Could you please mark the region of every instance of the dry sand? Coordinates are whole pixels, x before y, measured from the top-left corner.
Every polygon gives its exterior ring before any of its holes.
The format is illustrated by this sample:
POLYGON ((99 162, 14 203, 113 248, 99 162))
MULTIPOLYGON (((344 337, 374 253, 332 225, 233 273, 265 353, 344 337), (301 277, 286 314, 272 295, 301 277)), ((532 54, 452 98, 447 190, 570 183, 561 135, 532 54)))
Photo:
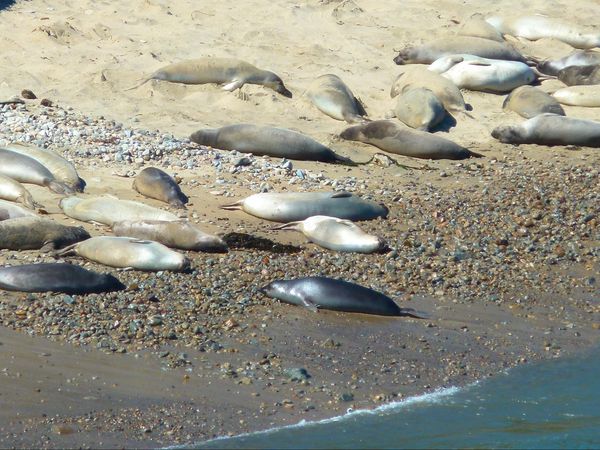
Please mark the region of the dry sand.
MULTIPOLYGON (((159 446, 340 414, 349 406, 368 407, 444 385, 459 385, 531 359, 566 354, 598 342, 597 287, 583 282, 598 274, 598 261, 589 253, 576 261, 561 260, 557 266, 546 268, 535 289, 527 285, 531 305, 520 301, 524 293, 519 283, 501 294, 502 302, 464 300, 460 295, 420 295, 424 287, 412 278, 386 284, 407 291, 405 301, 433 314, 431 321, 405 320, 401 322, 329 313, 314 313, 259 300, 236 319, 242 326, 217 333, 226 351, 201 352, 196 338, 186 336, 167 348, 172 356, 185 351, 190 365, 165 370, 164 341, 132 341, 123 355, 62 343, 66 336, 31 337, 24 334, 44 334, 34 318, 20 326, 18 310, 31 298, 0 293, 0 378, 0 446, 159 446), (284 367, 307 367, 312 377, 309 384, 287 381, 279 372, 284 367), (248 366, 271 367, 260 376, 232 375, 229 370, 248 366), (356 401, 344 402, 339 397, 351 391, 356 401)), ((382 118, 392 106, 388 91, 397 71, 394 49, 456 32, 458 24, 474 12, 488 14, 522 10, 522 2, 359 1, 263 2, 136 1, 117 6, 114 2, 20 0, 0 12, 1 77, 0 101, 28 89, 66 109, 119 121, 129 128, 156 130, 184 139, 196 129, 245 122, 286 127, 303 132, 356 160, 367 161, 375 149, 334 137, 347 126, 320 113, 301 95, 316 75, 337 73, 364 103, 371 118, 382 118), (152 81, 134 90, 124 91, 163 65, 200 56, 237 57, 279 74, 295 97, 290 100, 258 86, 245 86, 240 93, 228 93, 213 85, 187 86, 152 81)), ((474 169, 447 161, 427 163, 436 170, 423 172, 369 166, 350 169, 312 163, 294 163, 295 167, 322 172, 329 178, 353 176, 366 182, 361 192, 399 188, 406 200, 392 206, 391 221, 365 225, 369 229, 397 236, 420 227, 419 216, 407 225, 403 217, 412 208, 449 216, 452 212, 436 209, 435 198, 455 198, 468 204, 470 192, 494 186, 494 177, 504 175, 496 161, 522 175, 538 166, 564 172, 599 166, 597 149, 573 151, 532 146, 516 148, 498 143, 489 134, 497 124, 520 122, 519 116, 501 111, 503 96, 465 91, 474 119, 458 116, 458 125, 443 135, 487 157, 474 169)), ((193 170, 178 170, 200 224, 209 232, 243 231, 304 248, 299 260, 285 259, 292 266, 304 257, 310 270, 327 270, 330 275, 349 276, 353 268, 331 269, 332 255, 307 245, 294 233, 270 235, 261 220, 217 209, 224 199, 208 193, 215 188, 211 165, 193 170), (189 184, 190 179, 205 181, 205 185, 189 184)), ((130 187, 131 180, 113 174, 137 168, 81 158, 75 160, 91 194, 108 193, 122 198, 142 200, 130 187)), ((578 24, 595 25, 600 9, 596 1, 537 1, 528 3, 529 12, 576 19, 578 24)), ((552 39, 533 42, 513 41, 523 53, 540 58, 561 57, 572 49, 552 39)), ((55 220, 72 224, 56 207, 56 197, 40 187, 30 188, 55 220)), ((587 222, 587 237, 578 242, 585 248, 598 247, 597 218, 587 222)), ((568 115, 600 120, 600 109, 564 107, 568 115)), ((228 187, 237 198, 256 189, 242 183, 228 187)), ((536 199, 514 197, 515 211, 536 199)), ((505 284, 507 274, 494 274, 485 294, 493 290, 494 277, 505 284)), ((588 199, 598 198, 597 185, 580 195, 588 199)), ((73 313, 85 317, 83 301, 73 305, 73 313)), ((562 84, 548 80, 541 86, 549 92, 562 84)), ((279 270, 251 283, 260 284, 284 272, 279 270)), ((250 250, 234 250, 239 265, 250 250)), ((197 254, 193 263, 202 267, 209 257, 197 254)), ((357 257, 378 265, 384 256, 357 257)), ((31 103, 27 110, 34 116, 44 110, 31 103)), ((93 235, 108 232, 102 228, 86 225, 93 235)), ((51 299, 42 295, 33 302, 36 307, 51 299)), ((399 158, 404 163, 419 167, 423 162, 399 158)), ((278 256, 258 251, 267 261, 278 256)), ((523 263, 523 272, 540 269, 523 263)), ((25 258, 36 259, 36 252, 25 252, 25 258)), ((293 189, 283 182, 273 188, 293 189)), ((142 289, 134 298, 150 295, 142 289)), ((131 284, 135 275, 123 274, 131 284)))

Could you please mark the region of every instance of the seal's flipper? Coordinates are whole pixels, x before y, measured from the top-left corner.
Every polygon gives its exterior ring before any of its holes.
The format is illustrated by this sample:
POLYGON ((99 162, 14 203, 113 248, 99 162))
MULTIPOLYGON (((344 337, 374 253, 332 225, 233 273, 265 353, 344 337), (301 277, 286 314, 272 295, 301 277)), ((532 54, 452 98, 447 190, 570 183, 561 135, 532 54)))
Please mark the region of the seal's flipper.
POLYGON ((240 201, 230 204, 220 206, 220 209, 229 210, 242 210, 243 202, 243 200, 240 200, 240 201))
POLYGON ((301 231, 298 227, 299 224, 301 224, 301 221, 293 221, 295 222, 290 222, 282 225, 276 226, 271 228, 271 230, 288 230, 301 231))
POLYGON ((135 89, 143 85, 154 78, 154 75, 152 75, 148 77, 144 79, 143 79, 137 84, 129 88, 123 90, 126 91, 127 91, 135 89))
POLYGON ((368 115, 365 108, 364 104, 361 99, 355 96, 354 95, 354 99, 359 115, 362 116, 366 116, 368 115))
POLYGON ((56 250, 56 247, 55 242, 51 241, 45 241, 43 245, 39 250, 40 252, 45 253, 47 253, 56 250))
POLYGON ((353 194, 349 192, 345 191, 340 191, 342 192, 337 192, 332 195, 331 198, 343 198, 352 197, 353 194))
POLYGON ((222 86, 222 89, 230 92, 240 88, 245 84, 242 80, 233 80, 235 81, 229 83, 222 86))
POLYGON ((57 257, 58 256, 70 256, 75 255, 78 253, 76 251, 77 243, 70 245, 54 252, 53 256, 57 257))
POLYGON ((400 316, 406 316, 415 318, 420 319, 427 319, 431 318, 429 314, 421 311, 417 311, 411 308, 400 308, 400 316))
POLYGON ((65 184, 57 181, 56 180, 52 180, 48 182, 47 187, 53 192, 59 194, 67 195, 71 195, 75 193, 75 191, 71 188, 65 184))
POLYGON ((305 298, 301 299, 301 301, 303 306, 304 306, 313 312, 316 313, 318 312, 318 306, 309 299, 305 298))

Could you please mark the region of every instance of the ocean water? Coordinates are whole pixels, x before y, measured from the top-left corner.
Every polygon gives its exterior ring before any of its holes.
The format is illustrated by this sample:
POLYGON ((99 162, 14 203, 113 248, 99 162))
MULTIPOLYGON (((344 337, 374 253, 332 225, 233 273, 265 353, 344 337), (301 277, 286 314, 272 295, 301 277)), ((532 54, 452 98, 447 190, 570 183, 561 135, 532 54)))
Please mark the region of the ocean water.
POLYGON ((517 368, 487 380, 462 388, 449 388, 384 406, 372 411, 355 411, 345 415, 320 422, 302 423, 287 427, 234 437, 201 442, 190 447, 198 449, 241 448, 275 448, 279 449, 298 448, 479 448, 600 448, 600 348, 574 358, 562 358, 517 368))

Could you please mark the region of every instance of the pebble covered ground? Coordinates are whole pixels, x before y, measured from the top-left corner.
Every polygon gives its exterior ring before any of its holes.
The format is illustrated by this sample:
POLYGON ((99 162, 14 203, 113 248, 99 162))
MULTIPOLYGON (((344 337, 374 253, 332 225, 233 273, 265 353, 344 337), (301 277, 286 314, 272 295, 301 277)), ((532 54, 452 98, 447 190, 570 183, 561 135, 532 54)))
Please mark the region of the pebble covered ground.
MULTIPOLYGON (((272 389, 293 380, 294 397, 249 409, 250 420, 216 422, 205 428, 197 426, 195 405, 163 405, 117 416, 97 411, 91 421, 109 431, 111 422, 120 421, 122 430, 147 426, 150 431, 127 437, 156 445, 195 440, 223 433, 253 429, 258 417, 293 411, 315 414, 324 417, 349 406, 366 407, 431 388, 469 382, 524 361, 556 355, 595 343, 600 323, 597 274, 599 265, 600 159, 596 149, 541 149, 535 146, 497 146, 481 160, 426 162, 404 158, 397 161, 415 169, 398 167, 391 159, 378 155, 372 163, 354 168, 337 168, 334 174, 321 166, 209 149, 161 132, 127 128, 109 119, 85 117, 70 108, 46 107, 32 103, 0 105, 0 144, 20 140, 60 151, 79 168, 111 167, 122 176, 132 176, 143 166, 154 165, 180 177, 183 191, 201 188, 226 203, 254 192, 278 191, 343 190, 386 204, 391 210, 388 219, 360 223, 365 230, 385 238, 391 251, 372 255, 334 253, 309 244, 289 244, 282 234, 268 231, 270 224, 244 219, 214 219, 231 250, 226 254, 187 253, 193 262, 190 273, 111 271, 128 286, 125 292, 83 296, 36 294, 0 296, 0 323, 5 327, 111 353, 153 352, 166 369, 185 370, 192 376, 231 379, 231 383, 272 389), (292 310, 258 294, 257 290, 272 280, 312 275, 338 277, 374 288, 417 310, 433 307, 427 320, 406 319, 403 334, 390 334, 386 326, 356 319, 378 339, 370 342, 372 353, 365 361, 366 351, 346 352, 353 340, 351 319, 319 313, 317 340, 303 334, 312 321, 310 312, 292 310), (490 308, 505 319, 523 325, 521 331, 505 332, 473 316, 460 323, 445 324, 443 312, 466 311, 470 308, 490 308), (233 361, 210 365, 211 355, 225 355, 233 361), (327 317, 334 319, 335 340, 327 337, 327 317), (168 428, 158 418, 167 411, 175 417, 168 428), (361 389, 359 380, 370 379, 377 373, 377 381, 361 389), (520 339, 530 333, 533 340, 524 345, 520 339), (414 360, 403 360, 403 351, 410 352, 414 360), (555 152, 554 157, 540 157, 542 151, 555 152), (285 372, 292 369, 309 371, 310 379, 301 372, 285 372), (318 400, 304 401, 311 391, 318 400), (260 357, 243 360, 254 351, 260 357)), ((54 256, 28 252, 2 251, 2 259, 8 264, 55 261, 54 256)), ((202 219, 202 204, 188 210, 192 221, 202 219)), ((104 273, 110 270, 92 262, 84 266, 104 273)), ((81 416, 73 422, 82 430, 86 425, 81 416)), ((82 259, 68 257, 63 260, 83 264, 82 259)))

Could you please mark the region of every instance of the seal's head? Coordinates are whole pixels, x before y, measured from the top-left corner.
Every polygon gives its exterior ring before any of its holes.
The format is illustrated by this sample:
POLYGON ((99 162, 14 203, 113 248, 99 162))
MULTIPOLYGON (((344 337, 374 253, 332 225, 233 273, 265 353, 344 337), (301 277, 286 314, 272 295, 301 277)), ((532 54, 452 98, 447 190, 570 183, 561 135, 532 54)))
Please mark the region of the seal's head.
POLYGON ((493 137, 501 142, 506 143, 516 144, 523 143, 523 138, 520 131, 519 127, 509 126, 499 126, 494 129, 491 133, 493 137))
POLYGON ((358 126, 353 126, 345 129, 341 134, 340 132, 340 137, 345 140, 350 140, 355 141, 359 140, 360 134, 361 136, 362 125, 356 125, 358 126))
POLYGON ((398 54, 393 60, 397 65, 409 64, 412 62, 413 58, 414 48, 412 47, 405 47, 404 49, 400 50, 398 54))
POLYGON ((264 85, 272 89, 276 92, 288 98, 292 98, 292 92, 287 89, 284 84, 281 78, 277 75, 271 72, 268 72, 268 77, 265 81, 264 85))
POLYGON ((297 299, 291 294, 291 290, 288 281, 284 280, 276 280, 263 287, 259 289, 259 292, 271 298, 279 299, 279 300, 290 303, 297 303, 297 299))

